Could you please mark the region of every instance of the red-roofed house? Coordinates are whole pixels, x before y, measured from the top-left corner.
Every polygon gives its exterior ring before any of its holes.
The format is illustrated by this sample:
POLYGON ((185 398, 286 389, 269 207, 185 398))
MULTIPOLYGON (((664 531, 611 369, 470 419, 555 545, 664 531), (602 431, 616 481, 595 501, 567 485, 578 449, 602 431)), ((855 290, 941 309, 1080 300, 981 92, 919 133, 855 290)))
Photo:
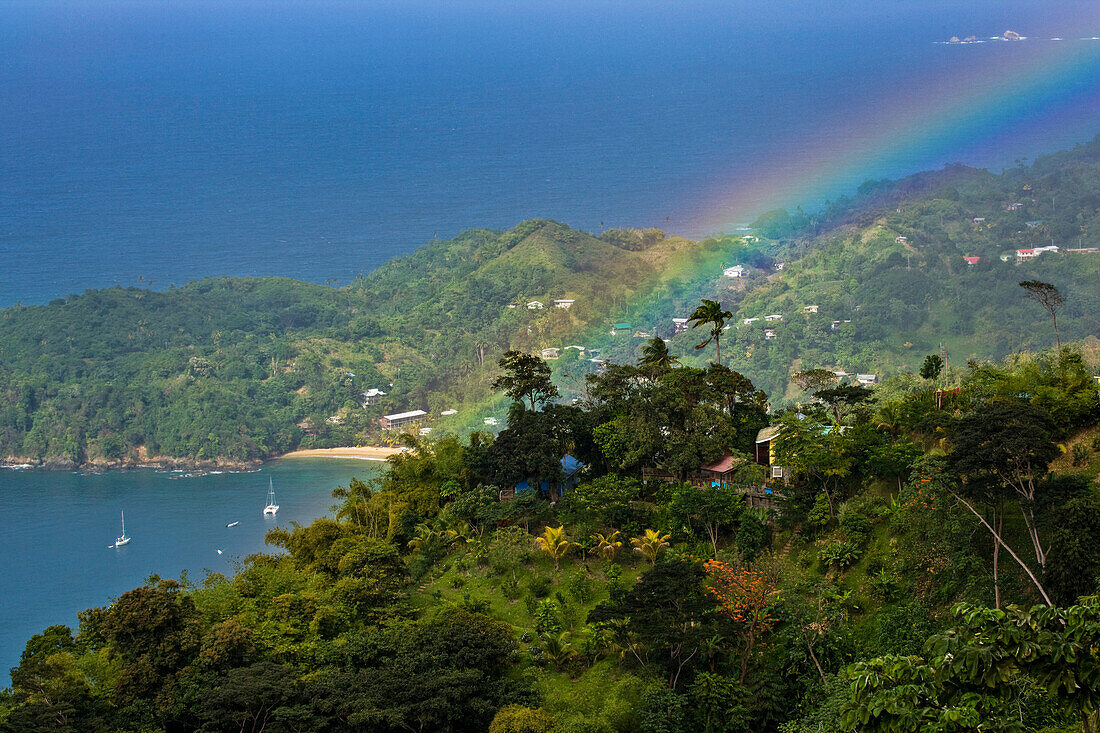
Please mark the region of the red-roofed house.
POLYGON ((969 265, 974 265, 978 263, 982 259, 978 256, 964 256, 963 258, 967 263, 969 265))
POLYGON ((1038 257, 1041 253, 1032 248, 1028 248, 1024 249, 1016 249, 1016 257, 1018 262, 1027 259, 1038 257))

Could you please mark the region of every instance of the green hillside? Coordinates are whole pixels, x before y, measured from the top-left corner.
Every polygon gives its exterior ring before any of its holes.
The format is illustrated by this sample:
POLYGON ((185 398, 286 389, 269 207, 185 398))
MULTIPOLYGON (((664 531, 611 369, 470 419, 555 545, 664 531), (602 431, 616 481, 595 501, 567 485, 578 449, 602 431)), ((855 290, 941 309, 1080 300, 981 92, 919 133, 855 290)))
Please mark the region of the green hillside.
MULTIPOLYGON (((1026 279, 1054 283, 1067 299, 1058 319, 1063 341, 1084 340, 1100 333, 1100 183, 1100 143, 1094 142, 997 175, 958 166, 896 182, 867 182, 855 199, 835 204, 816 217, 775 212, 758 222, 761 241, 743 249, 735 259, 749 266, 748 278, 733 281, 712 270, 708 279, 672 293, 665 303, 643 303, 622 317, 649 324, 664 336, 671 335, 671 317, 688 315, 700 297, 720 299, 736 316, 723 349, 731 367, 748 375, 777 399, 787 392, 789 374, 802 369, 819 367, 883 376, 917 370, 926 353, 943 353, 950 366, 961 367, 970 359, 999 359, 1014 353, 1049 348, 1055 341, 1049 317, 1041 307, 1027 300, 1017 283, 1026 279), (1016 250, 1052 245, 1060 249, 1017 262, 1016 250), (979 256, 977 264, 968 264, 964 256, 979 256), (774 328, 774 339, 766 338, 764 328, 774 328), (765 321, 767 315, 781 315, 783 320, 765 321)), ((671 349, 690 356, 695 333, 674 337, 671 349)), ((614 353, 622 360, 634 358, 640 345, 635 342, 614 353)))
POLYGON ((433 413, 487 399, 490 367, 505 349, 542 349, 598 321, 615 304, 636 299, 653 288, 669 264, 690 255, 695 243, 661 235, 621 232, 602 240, 553 222, 532 220, 506 232, 473 229, 452 240, 432 243, 338 290, 282 278, 223 278, 202 280, 163 292, 114 288, 58 299, 45 306, 17 306, 0 313, 0 456, 10 461, 109 465, 162 458, 248 462, 296 448, 355 444, 379 438, 375 419, 385 413, 425 408, 433 413), (388 393, 382 404, 363 409, 359 394, 374 387, 388 393), (577 301, 569 311, 550 306, 557 297, 577 301), (546 308, 528 311, 524 303, 540 299, 546 308))

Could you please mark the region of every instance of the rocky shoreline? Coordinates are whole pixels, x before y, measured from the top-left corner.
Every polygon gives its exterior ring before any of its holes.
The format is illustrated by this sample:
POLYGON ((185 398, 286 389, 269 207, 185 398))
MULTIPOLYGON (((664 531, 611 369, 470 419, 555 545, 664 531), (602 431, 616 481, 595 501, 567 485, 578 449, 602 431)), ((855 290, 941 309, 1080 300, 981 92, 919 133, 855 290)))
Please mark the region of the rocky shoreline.
POLYGON ((110 470, 153 469, 164 471, 185 471, 194 474, 216 472, 243 472, 256 470, 263 464, 262 460, 242 461, 226 459, 204 460, 184 458, 172 458, 162 457, 140 460, 127 459, 111 460, 96 460, 80 463, 64 457, 56 456, 39 459, 14 456, 7 456, 0 460, 0 468, 98 472, 110 470))

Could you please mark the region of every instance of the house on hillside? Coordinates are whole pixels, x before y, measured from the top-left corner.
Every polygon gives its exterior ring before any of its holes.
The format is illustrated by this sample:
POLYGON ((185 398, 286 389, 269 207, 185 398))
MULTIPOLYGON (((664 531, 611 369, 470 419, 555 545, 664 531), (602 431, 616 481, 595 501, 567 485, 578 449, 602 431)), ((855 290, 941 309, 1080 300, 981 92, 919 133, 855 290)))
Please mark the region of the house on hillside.
POLYGON ((766 483, 770 484, 776 480, 783 480, 785 476, 784 467, 775 464, 775 454, 773 442, 779 434, 780 430, 779 426, 770 426, 759 430, 755 440, 754 451, 754 462, 766 468, 766 483))
POLYGON ((907 240, 908 241, 906 236, 897 236, 895 239, 895 243, 900 244, 907 244, 907 240))
POLYGON ((376 388, 371 388, 361 393, 361 406, 365 408, 371 406, 375 406, 380 404, 382 397, 386 396, 385 392, 376 388))
POLYGON ((728 278, 740 278, 745 276, 747 272, 746 268, 740 265, 736 265, 724 269, 723 274, 728 278))
POLYGON ((772 340, 776 338, 776 332, 774 328, 764 328, 764 336, 766 340, 772 340))
POLYGON ((1043 220, 1033 220, 1025 222, 1025 224, 1029 229, 1033 229, 1037 228, 1043 224, 1043 220))
POLYGON ((979 262, 981 258, 978 256, 964 256, 963 258, 969 266, 973 266, 979 262))
POLYGON ((622 322, 613 324, 611 330, 611 335, 614 336, 618 335, 621 333, 629 333, 632 329, 632 325, 626 322, 622 322))
POLYGON ((764 316, 764 320, 768 322, 774 322, 783 320, 783 316, 780 314, 772 314, 764 316))
POLYGON ((746 325, 750 325, 755 322, 760 321, 760 317, 753 317, 751 318, 747 318, 743 319, 743 324, 746 325))
POLYGON ((672 322, 674 327, 674 332, 677 334, 687 331, 689 328, 689 318, 672 318, 672 322))
POLYGON ((576 301, 573 299, 557 299, 552 301, 554 307, 568 310, 574 303, 576 301))
POLYGON ((985 222, 987 218, 983 217, 976 217, 971 220, 975 224, 981 224, 985 222))
POLYGON ((1022 248, 1016 250, 1016 257, 1017 263, 1027 260, 1039 257, 1041 253, 1032 248, 1022 248))
POLYGON ((532 310, 541 310, 545 308, 544 304, 539 301, 531 301, 526 304, 527 309, 532 310))
POLYGON ((540 350, 540 357, 545 360, 559 359, 560 355, 560 349, 555 347, 551 347, 540 350))
POLYGON ((856 373, 856 379, 859 384, 863 386, 868 386, 877 383, 877 374, 862 374, 856 373))
POLYGON ((379 424, 383 430, 390 430, 417 424, 422 421, 427 417, 427 413, 423 410, 415 410, 408 412, 386 415, 379 419, 379 424))
POLYGON ((750 463, 744 459, 738 458, 727 452, 719 460, 700 466, 697 470, 689 471, 682 479, 672 472, 662 468, 642 468, 642 481, 659 481, 678 484, 681 480, 700 489, 713 489, 731 491, 744 495, 750 508, 758 507, 775 508, 774 498, 771 489, 753 479, 746 479, 741 472, 750 463))
POLYGON ((517 493, 534 489, 538 491, 540 496, 546 497, 552 502, 559 500, 564 492, 573 488, 579 483, 580 473, 584 466, 582 462, 571 455, 567 454, 560 459, 562 477, 559 481, 553 482, 546 480, 536 483, 533 478, 524 479, 510 489, 501 489, 499 496, 500 501, 506 501, 512 499, 517 493))
POLYGON ((808 305, 803 308, 803 312, 809 314, 817 314, 819 310, 819 305, 808 305))
POLYGON ((777 271, 781 271, 785 268, 785 263, 781 262, 776 262, 774 265, 774 269, 777 271))
POLYGON ((455 409, 448 409, 441 412, 440 415, 443 417, 447 417, 455 415, 458 411, 455 409))

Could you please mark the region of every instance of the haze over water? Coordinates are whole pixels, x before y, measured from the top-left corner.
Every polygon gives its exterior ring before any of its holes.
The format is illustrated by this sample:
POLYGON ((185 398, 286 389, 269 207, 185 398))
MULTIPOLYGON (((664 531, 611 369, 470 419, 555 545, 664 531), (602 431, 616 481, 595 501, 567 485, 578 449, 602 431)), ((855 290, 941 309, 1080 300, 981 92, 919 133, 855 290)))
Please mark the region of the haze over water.
POLYGON ((16 0, 0 4, 0 305, 41 302, 85 288, 152 283, 157 289, 207 275, 282 275, 342 283, 430 240, 476 226, 503 228, 529 217, 551 217, 590 231, 606 226, 656 226, 698 237, 779 205, 814 205, 852 190, 867 177, 898 176, 956 161, 995 169, 1090 138, 1100 131, 1097 99, 1088 74, 1065 86, 1033 84, 1009 105, 928 137, 922 115, 943 99, 953 100, 952 111, 982 108, 986 90, 1045 54, 1036 45, 1058 36, 1079 48, 1100 33, 1100 19, 1089 3, 1004 0, 884 3, 880 0, 757 2, 426 2, 100 2, 16 0), (1008 28, 1030 37, 1020 44, 936 45, 952 35, 988 37, 1008 28))

